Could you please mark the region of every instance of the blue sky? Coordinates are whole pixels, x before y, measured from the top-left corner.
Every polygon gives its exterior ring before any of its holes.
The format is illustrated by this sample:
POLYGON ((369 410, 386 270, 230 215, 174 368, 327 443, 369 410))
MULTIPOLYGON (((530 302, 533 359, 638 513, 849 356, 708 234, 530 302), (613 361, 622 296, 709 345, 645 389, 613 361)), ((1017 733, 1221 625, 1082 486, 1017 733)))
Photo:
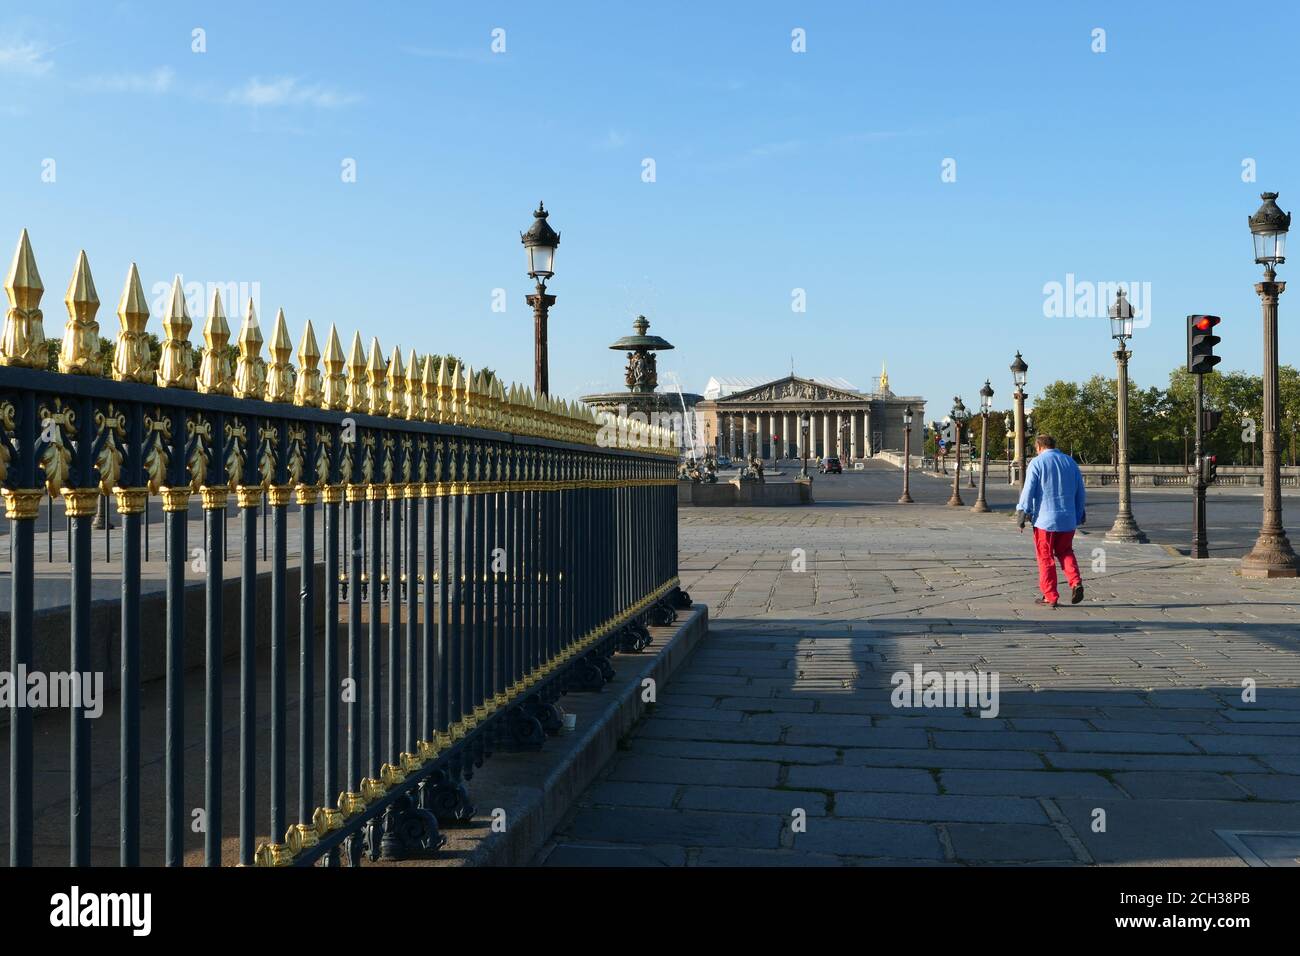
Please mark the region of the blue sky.
MULTIPOLYGON (((109 334, 129 261, 137 261, 148 293, 179 271, 187 282, 257 285, 264 327, 282 306, 295 343, 305 321, 422 351, 450 351, 530 383, 532 339, 520 233, 543 198, 561 235, 550 343, 552 391, 567 396, 621 386, 621 356, 606 349, 640 311, 678 348, 660 360, 691 391, 714 375, 783 375, 840 376, 867 388, 887 361, 893 388, 946 408, 955 392, 972 405, 986 376, 1003 402, 1010 391, 1008 365, 1018 347, 1030 363, 1030 386, 1114 370, 1105 319, 1045 317, 1044 286, 1055 281, 1149 283, 1151 326, 1137 331, 1133 375, 1140 384, 1161 383, 1185 355, 1185 313, 1222 314, 1224 368, 1260 369, 1259 309, 1247 222, 1262 189, 1280 190, 1284 210, 1300 200, 1297 133, 1285 52, 1299 23, 1287 4, 1256 11, 1212 3, 711 3, 393 4, 71 3, 50 1, 0 12, 1 242, 7 258, 21 228, 28 227, 46 286, 46 334, 60 335, 63 295, 78 249, 86 248, 102 302, 100 328, 109 334), (791 51, 793 29, 806 30, 806 53, 791 51), (505 30, 505 53, 492 53, 493 29, 505 30), (494 289, 506 289, 507 311, 493 312, 494 289), (794 289, 805 290, 807 312, 792 312, 794 289), (206 52, 192 52, 194 28, 205 30, 206 52), (956 181, 941 181, 944 160, 956 160, 956 181), (1244 160, 1253 160, 1258 182, 1243 182, 1244 160), (1093 52, 1095 28, 1105 29, 1105 52, 1093 52), (643 182, 644 159, 655 161, 655 182, 643 182), (356 182, 341 177, 347 159, 356 161, 356 182)), ((1300 362, 1300 304, 1282 296, 1281 359, 1300 362)))

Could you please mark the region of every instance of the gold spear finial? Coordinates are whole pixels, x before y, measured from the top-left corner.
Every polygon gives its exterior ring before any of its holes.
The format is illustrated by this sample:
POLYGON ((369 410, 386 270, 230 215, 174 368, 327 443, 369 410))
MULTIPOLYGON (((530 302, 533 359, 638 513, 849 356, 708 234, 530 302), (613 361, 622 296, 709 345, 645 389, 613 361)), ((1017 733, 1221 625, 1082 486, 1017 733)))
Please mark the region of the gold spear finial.
POLYGON ((440 357, 438 361, 436 388, 435 420, 439 423, 451 423, 454 417, 453 410, 453 401, 450 395, 450 388, 448 379, 449 363, 445 357, 440 357))
POLYGON ((368 413, 369 407, 366 372, 366 362, 364 350, 359 332, 354 332, 347 364, 347 410, 360 413, 368 413))
POLYGON ((490 382, 490 392, 492 400, 494 427, 499 430, 504 430, 506 421, 506 410, 504 389, 498 376, 492 375, 490 382))
POLYGON ((461 365, 457 362, 452 364, 448 372, 448 379, 446 389, 446 421, 450 423, 460 425, 465 423, 460 393, 461 365))
POLYGON ((263 399, 266 389, 266 367, 261 355, 263 338, 252 298, 250 297, 238 338, 239 355, 236 368, 234 390, 236 397, 250 399, 263 399))
POLYGON ((478 427, 478 405, 473 389, 473 385, 475 374, 472 366, 466 365, 463 371, 462 380, 458 383, 461 394, 462 417, 466 425, 472 427, 478 427))
POLYGON ((44 289, 31 247, 27 230, 23 228, 5 284, 5 290, 10 303, 0 340, 0 365, 45 369, 47 365, 47 347, 43 327, 43 317, 39 305, 44 289))
POLYGON ((210 394, 229 395, 233 393, 233 377, 227 350, 230 334, 219 289, 215 289, 208 317, 203 330, 204 346, 198 378, 198 392, 210 394))
POLYGON ((495 427, 495 419, 493 395, 491 385, 491 377, 487 370, 481 370, 476 385, 476 391, 478 395, 480 422, 481 426, 490 429, 495 427))
POLYGON ((345 410, 348 406, 348 381, 345 373, 346 361, 335 326, 331 324, 323 357, 323 364, 325 369, 322 392, 321 407, 331 410, 345 410))
POLYGON ((422 393, 424 420, 432 422, 439 421, 438 405, 439 401, 437 380, 434 368, 435 357, 431 355, 424 358, 422 380, 422 393))
POLYGON ((389 416, 399 418, 405 418, 407 409, 406 398, 406 376, 401 353, 401 347, 397 346, 393 350, 387 371, 389 395, 389 416))
POLYGON ((102 368, 99 352, 99 326, 95 318, 100 305, 85 251, 81 249, 65 297, 69 317, 65 327, 58 362, 59 371, 63 373, 97 375, 101 374, 102 368))
POLYGON ((164 337, 156 380, 158 386, 193 390, 196 386, 191 344, 188 338, 193 325, 187 307, 181 277, 178 273, 172 284, 169 303, 163 319, 164 337))
POLYGON ((420 363, 415 351, 411 348, 406 369, 407 373, 406 388, 406 418, 413 421, 425 421, 424 404, 421 384, 420 363))
POLYGON ((373 336, 366 372, 368 385, 367 398, 371 415, 388 415, 388 404, 386 384, 386 368, 378 338, 373 336))
POLYGON ((278 311, 268 345, 270 360, 267 369, 267 376, 265 401, 287 403, 294 401, 294 371, 290 360, 293 352, 282 307, 278 311))
POLYGON ((142 383, 152 383, 154 379, 150 349, 145 329, 149 316, 149 309, 136 265, 133 261, 129 268, 127 277, 117 309, 120 326, 115 347, 112 376, 115 380, 142 383))
POLYGON ((298 351, 299 368, 293 396, 294 404, 306 407, 320 407, 322 399, 322 376, 319 367, 321 356, 310 320, 307 320, 298 351))

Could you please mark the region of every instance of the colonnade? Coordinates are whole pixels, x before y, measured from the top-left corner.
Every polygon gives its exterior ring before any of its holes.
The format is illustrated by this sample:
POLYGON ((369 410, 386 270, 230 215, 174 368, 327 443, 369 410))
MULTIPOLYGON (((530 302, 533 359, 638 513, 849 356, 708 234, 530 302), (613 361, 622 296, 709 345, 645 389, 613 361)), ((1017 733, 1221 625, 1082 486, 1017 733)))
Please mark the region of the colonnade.
POLYGON ((813 410, 777 409, 735 413, 723 412, 718 413, 717 442, 719 454, 735 458, 747 458, 756 452, 763 459, 804 457, 804 438, 801 419, 808 419, 808 458, 813 459, 835 456, 852 460, 870 457, 878 448, 878 442, 873 441, 872 414, 867 408, 830 408, 813 410))

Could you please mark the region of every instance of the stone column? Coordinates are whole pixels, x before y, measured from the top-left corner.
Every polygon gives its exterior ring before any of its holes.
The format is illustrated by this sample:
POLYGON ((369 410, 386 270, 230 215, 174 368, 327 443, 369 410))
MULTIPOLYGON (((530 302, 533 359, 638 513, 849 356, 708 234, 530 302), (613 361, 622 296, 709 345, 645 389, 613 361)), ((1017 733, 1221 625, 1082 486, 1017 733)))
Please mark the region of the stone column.
POLYGON ((868 458, 873 457, 874 451, 872 429, 872 419, 871 410, 868 408, 864 413, 864 422, 865 440, 864 457, 868 458))
POLYGON ((850 415, 851 430, 850 447, 850 458, 857 458, 861 457, 860 451, 859 428, 859 421, 860 413, 855 410, 850 415))
POLYGON ((832 413, 828 411, 823 413, 822 424, 823 443, 822 458, 829 457, 831 453, 831 425, 832 413))
POLYGON ((836 416, 836 444, 835 446, 837 455, 841 457, 842 461, 848 457, 840 446, 843 440, 843 433, 844 415, 843 411, 837 411, 836 416))

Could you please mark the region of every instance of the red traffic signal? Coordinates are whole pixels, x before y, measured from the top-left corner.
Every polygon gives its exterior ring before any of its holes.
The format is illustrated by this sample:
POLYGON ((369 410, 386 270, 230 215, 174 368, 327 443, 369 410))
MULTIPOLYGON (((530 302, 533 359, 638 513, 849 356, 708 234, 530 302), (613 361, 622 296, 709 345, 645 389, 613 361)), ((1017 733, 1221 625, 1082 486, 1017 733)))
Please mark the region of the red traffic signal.
POLYGON ((1213 348, 1222 340, 1212 332, 1221 321, 1217 315, 1187 315, 1188 350, 1187 369, 1191 374, 1205 374, 1211 371, 1222 359, 1215 354, 1213 348))

